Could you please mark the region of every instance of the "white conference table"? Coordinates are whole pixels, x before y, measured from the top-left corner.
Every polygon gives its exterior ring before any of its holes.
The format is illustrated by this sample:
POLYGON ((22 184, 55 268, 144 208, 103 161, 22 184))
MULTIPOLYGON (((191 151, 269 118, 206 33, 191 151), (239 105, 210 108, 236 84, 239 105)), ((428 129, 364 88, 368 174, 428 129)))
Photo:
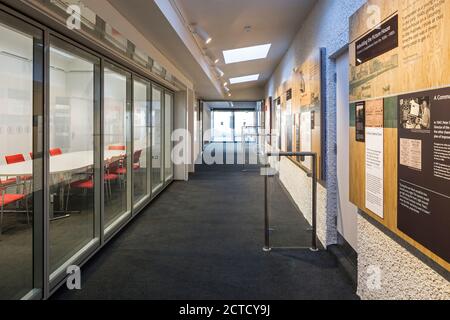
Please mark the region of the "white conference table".
MULTIPOLYGON (((93 166, 94 164, 94 155, 93 151, 79 151, 81 152, 66 153, 61 155, 50 157, 49 171, 52 175, 68 173, 93 166)), ((28 160, 28 161, 12 164, 0 166, 0 176, 12 177, 29 176, 33 174, 33 160, 28 160)), ((104 159, 107 160, 117 157, 122 157, 126 155, 124 150, 106 150, 104 153, 104 159)))
MULTIPOLYGON (((94 164, 94 151, 81 151, 79 152, 67 153, 60 155, 50 157, 50 170, 52 184, 70 181, 72 177, 72 174, 93 166, 94 164)), ((21 176, 32 176, 33 172, 33 160, 28 160, 28 161, 12 164, 0 166, 0 176, 9 177, 16 177, 19 182, 21 176)), ((105 162, 113 158, 122 157, 126 156, 126 152, 122 150, 105 150, 104 155, 105 162)), ((61 200, 60 207, 64 209, 64 187, 60 188, 61 200)), ((50 214, 50 220, 55 220, 53 209, 50 214)), ((65 215, 59 218, 64 218, 69 216, 65 210, 63 209, 65 215)))

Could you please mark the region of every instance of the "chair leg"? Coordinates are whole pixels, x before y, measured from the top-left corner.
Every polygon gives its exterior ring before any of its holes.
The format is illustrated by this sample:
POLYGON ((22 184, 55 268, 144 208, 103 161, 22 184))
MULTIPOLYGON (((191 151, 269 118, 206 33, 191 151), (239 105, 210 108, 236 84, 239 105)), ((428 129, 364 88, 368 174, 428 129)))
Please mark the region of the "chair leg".
POLYGON ((30 217, 28 203, 28 198, 26 198, 25 201, 25 206, 27 218, 27 224, 30 225, 30 217))
POLYGON ((0 211, 1 209, 0 225, 0 235, 2 235, 3 221, 4 211, 4 207, 2 204, 0 211))
POLYGON ((66 205, 66 212, 68 212, 70 192, 71 190, 70 184, 69 183, 67 192, 66 205))

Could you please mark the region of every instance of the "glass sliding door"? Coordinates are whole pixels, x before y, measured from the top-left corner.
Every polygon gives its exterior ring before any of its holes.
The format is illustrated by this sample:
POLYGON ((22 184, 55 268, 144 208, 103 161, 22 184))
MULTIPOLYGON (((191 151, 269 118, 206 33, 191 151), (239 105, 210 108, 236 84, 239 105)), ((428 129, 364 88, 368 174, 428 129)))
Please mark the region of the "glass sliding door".
POLYGON ((213 129, 213 136, 212 138, 213 142, 234 142, 234 117, 232 111, 213 111, 212 113, 213 121, 212 119, 213 129))
POLYGON ((163 151, 162 153, 163 139, 162 123, 163 118, 162 109, 162 89, 152 84, 152 180, 152 192, 155 193, 159 191, 163 185, 164 174, 163 167, 163 151))
POLYGON ((100 60, 84 51, 55 37, 51 37, 49 59, 50 63, 49 84, 50 99, 49 140, 49 198, 49 261, 50 281, 61 275, 65 275, 67 266, 73 264, 79 253, 86 251, 94 245, 94 241, 97 237, 95 230, 95 219, 99 212, 95 212, 95 189, 99 187, 95 182, 95 148, 94 143, 95 121, 95 113, 98 106, 98 99, 95 93, 97 85, 96 80, 99 76, 100 60))
POLYGON ((165 133, 164 136, 165 144, 164 142, 165 154, 164 158, 165 166, 165 183, 173 179, 173 170, 172 151, 173 145, 172 141, 173 123, 173 95, 169 93, 165 93, 165 97, 164 102, 165 103, 164 110, 164 122, 165 124, 164 129, 165 133))
POLYGON ((133 84, 134 95, 133 118, 133 136, 134 140, 133 147, 133 202, 134 206, 138 206, 142 201, 148 199, 151 194, 151 178, 149 169, 151 165, 150 161, 150 120, 151 102, 150 98, 151 94, 151 87, 150 82, 139 79, 135 77, 133 84))
POLYGON ((43 248, 42 222, 43 212, 43 188, 42 184, 43 172, 42 146, 43 116, 42 96, 43 92, 43 33, 33 27, 0 11, 0 175, 0 300, 19 299, 25 296, 38 298, 42 296, 42 278, 43 248), (38 120, 33 123, 33 115, 38 120))
POLYGON ((133 161, 131 146, 131 74, 111 64, 106 64, 104 71, 104 156, 105 167, 104 178, 105 186, 104 209, 104 226, 107 233, 123 222, 131 216, 131 176, 130 174, 133 161))
POLYGON ((256 115, 255 111, 235 111, 235 142, 242 142, 245 134, 250 135, 246 137, 247 141, 255 142, 256 138, 257 128, 255 127, 256 123, 256 115))

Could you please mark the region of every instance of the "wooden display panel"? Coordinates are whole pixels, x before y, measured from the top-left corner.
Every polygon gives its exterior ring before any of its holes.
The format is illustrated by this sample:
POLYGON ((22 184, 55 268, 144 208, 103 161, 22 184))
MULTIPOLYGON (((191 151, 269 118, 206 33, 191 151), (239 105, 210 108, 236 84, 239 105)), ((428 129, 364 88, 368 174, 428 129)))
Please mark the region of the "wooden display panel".
MULTIPOLYGON (((286 132, 281 134, 281 126, 278 126, 278 135, 282 136, 282 140, 286 140, 288 130, 291 130, 292 142, 292 147, 288 150, 284 148, 280 151, 305 151, 299 143, 299 133, 296 129, 301 114, 307 112, 312 112, 314 126, 311 131, 311 151, 318 154, 317 165, 320 179, 324 180, 322 165, 323 160, 322 155, 322 123, 322 99, 321 99, 323 87, 322 80, 323 73, 322 60, 324 53, 321 49, 318 49, 313 53, 298 67, 293 70, 290 78, 277 88, 275 96, 281 98, 281 116, 284 117, 287 112, 287 91, 292 91, 291 105, 291 119, 289 128, 284 128, 286 132)), ((301 159, 294 158, 290 159, 307 172, 310 169, 301 159)), ((272 115, 275 117, 274 121, 280 123, 280 119, 276 118, 276 112, 272 115)), ((281 146, 287 146, 286 141, 282 141, 281 146)))
MULTIPOLYGON (((398 229, 397 225, 398 181, 398 96, 402 94, 416 92, 433 88, 442 88, 450 86, 450 41, 448 33, 450 29, 450 0, 417 0, 413 1, 385 0, 370 0, 350 18, 350 105, 350 201, 363 211, 444 268, 450 272, 450 263, 439 256, 398 229), (355 104, 360 101, 367 101, 384 98, 384 218, 381 218, 366 208, 365 189, 366 185, 365 176, 365 142, 356 142, 355 117, 355 104), (394 19, 398 19, 398 46, 366 61, 360 62, 356 59, 367 54, 357 50, 365 38, 376 30, 381 30, 372 21, 377 16, 381 17, 381 25, 387 26, 394 19)), ((442 241, 450 241, 449 237, 442 241)))

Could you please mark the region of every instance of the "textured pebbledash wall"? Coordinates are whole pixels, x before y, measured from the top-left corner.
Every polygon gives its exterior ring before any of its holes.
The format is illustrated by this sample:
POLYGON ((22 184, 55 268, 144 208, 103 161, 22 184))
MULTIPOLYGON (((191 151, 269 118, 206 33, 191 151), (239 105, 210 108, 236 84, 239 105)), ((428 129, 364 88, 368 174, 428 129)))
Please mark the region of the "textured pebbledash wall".
MULTIPOLYGON (((349 17, 364 4, 365 0, 319 0, 301 27, 290 48, 267 84, 265 92, 266 96, 275 96, 275 91, 280 85, 291 77, 294 68, 300 66, 312 52, 318 51, 322 47, 327 48, 327 55, 333 54, 348 44, 349 31, 348 26, 349 17)), ((325 97, 327 104, 327 148, 326 152, 327 160, 327 187, 319 186, 318 221, 318 235, 323 244, 328 245, 335 244, 337 240, 336 219, 337 214, 336 161, 335 147, 336 143, 336 93, 334 76, 335 68, 333 61, 328 60, 326 78, 327 93, 325 97)), ((310 220, 311 214, 310 204, 311 200, 310 180, 303 171, 294 165, 288 160, 283 160, 281 164, 280 178, 306 217, 310 220)))
MULTIPOLYGON (((358 293, 362 299, 450 299, 449 282, 419 259, 363 217, 358 216, 358 293), (374 268, 381 270, 381 284, 380 289, 370 289, 367 284, 371 280, 370 273, 374 268)), ((270 79, 265 89, 266 97, 275 96, 276 89, 291 77, 293 69, 302 64, 312 51, 325 46, 328 56, 337 52, 348 44, 349 24, 349 17, 364 4, 366 0, 319 0, 301 27, 290 48, 270 79)), ((327 110, 327 184, 326 188, 319 185, 318 208, 318 235, 323 244, 328 246, 337 242, 336 218, 337 214, 336 139, 336 97, 335 66, 332 59, 328 59, 326 77, 327 92, 326 96, 327 110)), ((305 173, 291 162, 285 159, 280 163, 280 179, 306 217, 310 222, 311 216, 310 202, 311 186, 310 180, 305 173)))
POLYGON ((358 294, 362 299, 387 300, 404 300, 408 299, 419 300, 427 300, 450 299, 450 282, 430 267, 415 256, 404 247, 385 234, 363 214, 358 216, 358 256, 358 294))

